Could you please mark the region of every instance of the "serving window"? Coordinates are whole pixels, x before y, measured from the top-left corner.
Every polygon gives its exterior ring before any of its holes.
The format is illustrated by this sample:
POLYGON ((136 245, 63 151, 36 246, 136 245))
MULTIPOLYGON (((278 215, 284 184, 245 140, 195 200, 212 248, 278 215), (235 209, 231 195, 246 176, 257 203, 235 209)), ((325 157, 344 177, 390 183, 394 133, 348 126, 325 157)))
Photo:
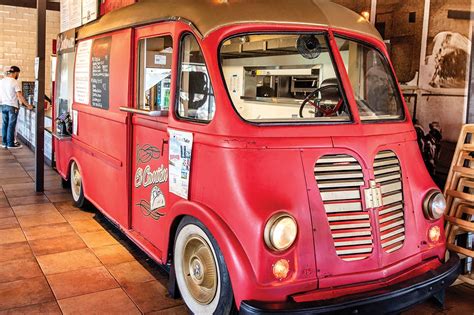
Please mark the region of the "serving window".
POLYGON ((148 38, 140 40, 139 43, 138 86, 138 109, 150 111, 163 111, 169 109, 170 101, 171 75, 173 48, 172 36, 162 36, 160 37, 148 38))
POLYGON ((229 94, 238 113, 245 120, 256 123, 308 123, 351 122, 351 116, 339 78, 325 34, 260 34, 239 36, 224 41, 220 50, 221 67, 229 94))

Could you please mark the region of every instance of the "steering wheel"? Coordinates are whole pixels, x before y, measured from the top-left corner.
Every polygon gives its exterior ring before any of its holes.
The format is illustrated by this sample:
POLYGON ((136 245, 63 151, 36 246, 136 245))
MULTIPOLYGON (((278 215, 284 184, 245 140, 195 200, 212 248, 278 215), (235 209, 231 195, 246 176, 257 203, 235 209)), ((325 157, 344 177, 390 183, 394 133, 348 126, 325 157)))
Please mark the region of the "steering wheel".
POLYGON ((326 117, 331 115, 335 113, 339 110, 342 105, 344 101, 343 101, 342 97, 340 97, 337 104, 333 106, 322 105, 320 102, 321 100, 316 99, 316 97, 320 92, 331 89, 335 89, 339 91, 338 85, 331 84, 320 87, 316 89, 306 97, 300 107, 299 114, 300 118, 304 118, 303 115, 304 108, 308 103, 314 107, 326 117))

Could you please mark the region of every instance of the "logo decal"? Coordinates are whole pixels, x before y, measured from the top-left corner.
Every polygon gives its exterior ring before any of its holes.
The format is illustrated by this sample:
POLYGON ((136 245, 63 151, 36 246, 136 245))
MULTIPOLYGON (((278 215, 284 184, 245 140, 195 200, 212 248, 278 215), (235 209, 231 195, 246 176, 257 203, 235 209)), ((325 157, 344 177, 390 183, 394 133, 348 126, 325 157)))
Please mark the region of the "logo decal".
POLYGON ((140 209, 145 216, 148 216, 156 220, 166 215, 158 210, 166 206, 166 202, 163 194, 161 190, 158 186, 154 186, 151 193, 150 202, 142 199, 139 203, 135 204, 140 207, 140 209))
POLYGON ((147 187, 154 184, 160 184, 168 181, 168 169, 161 165, 157 170, 151 171, 151 165, 146 165, 145 169, 137 168, 135 175, 135 188, 139 188, 140 186, 147 187))
POLYGON ((159 159, 161 155, 161 151, 157 147, 147 144, 146 144, 142 147, 139 145, 137 145, 136 154, 136 159, 137 165, 141 163, 147 163, 152 160, 155 159, 159 159))
POLYGON ((149 164, 143 168, 138 165, 148 163, 153 160, 158 160, 161 156, 161 151, 157 147, 148 144, 141 146, 137 144, 136 153, 136 161, 137 167, 135 173, 134 185, 136 189, 145 189, 152 185, 149 201, 144 199, 141 200, 136 204, 140 209, 144 216, 149 217, 155 220, 157 220, 166 215, 158 210, 166 207, 166 202, 165 197, 159 185, 168 181, 168 169, 162 164, 158 169, 152 170, 152 166, 149 164))

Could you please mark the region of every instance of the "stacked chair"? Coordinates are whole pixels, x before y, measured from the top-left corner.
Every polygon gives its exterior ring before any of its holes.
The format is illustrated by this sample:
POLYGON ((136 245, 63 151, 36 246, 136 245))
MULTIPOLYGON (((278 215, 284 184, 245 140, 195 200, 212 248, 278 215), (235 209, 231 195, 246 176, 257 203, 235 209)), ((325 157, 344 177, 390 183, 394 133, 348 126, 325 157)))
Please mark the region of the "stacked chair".
MULTIPOLYGON (((446 223, 447 248, 466 258, 474 258, 474 249, 469 244, 469 234, 474 232, 474 224, 473 220, 474 216, 474 124, 469 124, 463 126, 456 148, 444 192, 447 202, 447 206, 445 215, 446 223)), ((462 275, 459 279, 474 286, 474 275, 462 275)))

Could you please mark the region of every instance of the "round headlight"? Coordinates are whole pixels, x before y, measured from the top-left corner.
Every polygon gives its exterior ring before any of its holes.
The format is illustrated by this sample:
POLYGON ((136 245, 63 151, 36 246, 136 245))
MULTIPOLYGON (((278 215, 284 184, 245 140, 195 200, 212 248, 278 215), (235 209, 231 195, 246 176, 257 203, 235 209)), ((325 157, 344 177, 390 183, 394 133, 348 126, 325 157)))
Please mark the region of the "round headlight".
POLYGON ((426 218, 430 220, 436 220, 442 217, 446 209, 446 201, 443 195, 440 191, 434 190, 429 193, 425 198, 423 206, 424 213, 426 218))
POLYGON ((295 241, 297 236, 297 230, 298 230, 296 222, 294 218, 288 214, 284 213, 279 213, 281 214, 274 215, 266 224, 264 236, 265 242, 268 247, 273 250, 279 251, 283 251, 291 247, 295 241))

